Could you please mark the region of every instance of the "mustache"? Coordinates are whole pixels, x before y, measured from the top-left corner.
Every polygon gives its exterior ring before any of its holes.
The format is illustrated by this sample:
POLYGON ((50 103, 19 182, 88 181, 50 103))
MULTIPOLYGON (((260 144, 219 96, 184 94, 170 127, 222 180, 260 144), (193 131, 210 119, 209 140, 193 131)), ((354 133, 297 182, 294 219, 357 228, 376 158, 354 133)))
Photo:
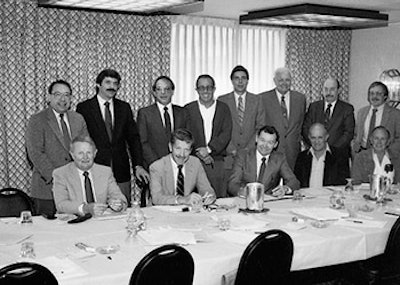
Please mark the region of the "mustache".
POLYGON ((109 88, 105 90, 109 91, 113 91, 116 92, 117 90, 113 88, 109 88))

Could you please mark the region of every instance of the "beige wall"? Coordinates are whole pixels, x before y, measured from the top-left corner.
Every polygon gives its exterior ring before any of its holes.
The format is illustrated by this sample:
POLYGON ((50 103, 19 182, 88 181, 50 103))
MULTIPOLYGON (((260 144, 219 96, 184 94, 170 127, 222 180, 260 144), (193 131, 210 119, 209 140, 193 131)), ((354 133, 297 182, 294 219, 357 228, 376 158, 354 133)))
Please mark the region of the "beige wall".
POLYGON ((352 36, 350 64, 350 102, 354 105, 356 113, 359 108, 368 104, 367 99, 367 90, 370 83, 379 79, 380 74, 385 70, 395 68, 400 70, 400 24, 392 24, 388 27, 371 29, 354 30, 352 36))

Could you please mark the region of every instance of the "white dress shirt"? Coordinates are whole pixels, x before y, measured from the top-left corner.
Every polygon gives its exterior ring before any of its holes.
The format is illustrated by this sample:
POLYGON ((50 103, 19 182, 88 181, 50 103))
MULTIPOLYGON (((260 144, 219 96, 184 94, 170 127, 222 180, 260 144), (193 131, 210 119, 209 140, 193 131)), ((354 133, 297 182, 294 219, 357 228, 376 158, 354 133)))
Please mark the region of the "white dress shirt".
POLYGON ((238 107, 239 103, 239 97, 243 98, 242 99, 243 106, 243 110, 245 110, 246 98, 247 92, 245 92, 241 95, 240 95, 235 92, 234 93, 235 101, 237 110, 239 106, 238 107))
POLYGON ((264 157, 266 158, 265 162, 266 166, 268 165, 268 161, 269 161, 270 154, 266 155, 267 156, 262 156, 257 149, 256 154, 257 170, 257 174, 256 172, 257 177, 256 177, 258 180, 258 177, 260 170, 262 162, 262 158, 264 157))
POLYGON ((325 151, 318 159, 316 156, 313 148, 310 148, 309 152, 312 154, 312 164, 310 173, 309 186, 311 188, 319 188, 323 186, 323 182, 325 163, 326 155, 327 151, 332 152, 327 144, 325 151))
POLYGON ((337 100, 333 101, 335 102, 329 103, 325 100, 324 103, 325 104, 324 107, 324 113, 325 113, 328 107, 328 104, 331 104, 330 114, 330 118, 332 117, 336 103, 337 103, 337 100))
MULTIPOLYGON (((52 108, 54 115, 55 113, 56 118, 61 134, 63 134, 63 132, 61 124, 61 120, 60 113, 57 112, 53 109, 52 108)), ((71 135, 71 131, 69 122, 68 118, 67 113, 64 113, 63 119, 66 124, 70 137, 72 137, 71 135)))
POLYGON ((290 89, 286 94, 282 94, 276 89, 275 89, 279 104, 281 104, 281 102, 282 98, 280 97, 284 96, 286 108, 287 110, 287 117, 289 120, 290 114, 290 89))
POLYGON ((164 111, 165 113, 164 107, 167 107, 168 109, 168 111, 167 111, 169 115, 171 124, 171 133, 174 129, 173 111, 172 104, 170 103, 166 105, 163 105, 158 102, 156 102, 158 108, 161 115, 161 119, 164 127, 166 127, 164 117, 164 111))
POLYGON ((105 107, 104 103, 107 102, 109 102, 109 107, 111 115, 112 126, 114 126, 114 114, 113 99, 107 101, 103 99, 103 98, 98 95, 97 94, 97 99, 99 104, 103 119, 105 122, 105 107))
MULTIPOLYGON (((85 187, 85 178, 83 174, 85 172, 78 168, 77 168, 81 186, 82 196, 84 201, 87 201, 85 187)), ((90 170, 88 170, 89 175, 88 176, 90 180, 93 194, 94 202, 96 203, 97 201, 96 196, 96 192, 94 186, 94 182, 92 174, 90 170)), ((87 203, 85 202, 79 206, 78 211, 83 215, 85 214, 83 210, 83 206, 87 203)))
POLYGON ((216 107, 216 101, 214 101, 212 105, 208 108, 207 108, 198 101, 200 113, 202 117, 203 121, 205 139, 207 146, 209 142, 210 142, 212 134, 213 125, 213 121, 215 113, 216 107))
MULTIPOLYGON (((173 174, 174 184, 175 186, 174 191, 175 191, 174 195, 177 195, 176 191, 177 187, 177 180, 179 169, 178 170, 178 165, 174 160, 172 157, 172 155, 170 155, 171 163, 173 174)), ((182 171, 182 172, 185 176, 185 164, 183 164, 182 171)))
POLYGON ((371 106, 367 115, 366 119, 364 123, 364 129, 362 141, 362 146, 365 147, 367 146, 368 139, 369 127, 373 111, 374 108, 378 110, 376 111, 375 116, 375 126, 373 127, 380 126, 381 124, 384 106, 384 104, 381 104, 383 105, 377 107, 373 107, 371 106))
POLYGON ((391 175, 387 175, 389 174, 385 171, 385 165, 390 164, 391 164, 391 161, 387 152, 385 154, 382 160, 382 163, 380 163, 378 158, 375 152, 373 152, 373 160, 375 166, 373 175, 374 174, 385 176, 391 178, 393 182, 394 170, 391 175))

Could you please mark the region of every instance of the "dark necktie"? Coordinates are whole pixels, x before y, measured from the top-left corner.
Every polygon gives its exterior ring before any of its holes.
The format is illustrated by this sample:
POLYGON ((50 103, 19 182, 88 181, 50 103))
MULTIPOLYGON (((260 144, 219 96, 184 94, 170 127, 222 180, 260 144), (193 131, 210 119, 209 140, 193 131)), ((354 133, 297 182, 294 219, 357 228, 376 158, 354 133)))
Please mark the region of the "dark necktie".
POLYGON ((331 116, 331 109, 332 105, 333 104, 329 103, 325 112, 325 126, 326 128, 328 124, 331 116))
MULTIPOLYGON (((370 137, 374 128, 375 128, 376 120, 376 115, 377 109, 375 108, 373 108, 369 126, 368 133, 367 142, 370 137)), ((369 148, 370 144, 367 143, 366 147, 369 148)))
POLYGON ((282 114, 284 118, 284 123, 286 129, 288 126, 288 114, 286 105, 285 101, 285 97, 283 94, 281 97, 281 108, 282 114))
POLYGON ((92 203, 94 202, 94 198, 93 193, 91 182, 89 177, 89 173, 86 171, 83 172, 85 188, 86 199, 87 203, 92 203))
POLYGON ((177 185, 176 189, 177 195, 184 196, 184 176, 182 170, 183 165, 178 165, 178 172, 177 181, 177 185))
POLYGON ((237 108, 238 113, 239 125, 242 126, 244 117, 244 107, 242 95, 241 94, 238 98, 238 110, 237 108))
POLYGON ((105 108, 105 124, 107 133, 110 141, 112 141, 112 121, 111 114, 109 106, 110 104, 109 102, 105 102, 104 104, 105 108))
POLYGON ((258 182, 262 183, 262 179, 264 175, 266 167, 266 157, 262 157, 262 161, 259 172, 257 182, 258 182))
POLYGON ((164 109, 164 118, 165 126, 165 130, 168 140, 168 142, 171 136, 171 131, 172 129, 170 116, 168 112, 168 107, 165 106, 164 109))
POLYGON ((64 142, 66 148, 69 149, 71 141, 70 135, 68 131, 68 129, 66 123, 64 119, 64 114, 60 114, 60 119, 63 136, 64 142))

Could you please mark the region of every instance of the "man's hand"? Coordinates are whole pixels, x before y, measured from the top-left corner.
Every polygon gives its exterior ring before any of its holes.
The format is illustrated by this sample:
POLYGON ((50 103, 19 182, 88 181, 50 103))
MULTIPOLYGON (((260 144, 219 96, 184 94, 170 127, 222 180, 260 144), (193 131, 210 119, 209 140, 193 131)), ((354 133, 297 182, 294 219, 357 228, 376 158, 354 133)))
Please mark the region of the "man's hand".
POLYGON ((200 147, 196 149, 196 154, 199 158, 203 159, 208 156, 209 156, 209 155, 208 151, 206 147, 200 147))
POLYGON ((213 194, 209 194, 207 191, 206 194, 202 196, 203 204, 205 205, 209 205, 213 203, 216 199, 216 198, 213 194))
POLYGON ((83 210, 85 214, 88 213, 92 214, 94 216, 98 216, 102 215, 107 208, 108 207, 106 204, 98 203, 88 203, 90 204, 86 204, 83 206, 83 210))
POLYGON ((108 205, 112 210, 116 212, 120 212, 126 209, 127 205, 122 200, 118 199, 110 199, 108 203, 108 205))
POLYGON ((286 185, 280 185, 273 189, 272 190, 272 195, 276 197, 282 197, 286 194, 292 194, 292 192, 291 188, 286 185))
POLYGON ((135 169, 135 176, 144 183, 149 183, 150 179, 149 173, 141 166, 137 165, 135 169))
POLYGON ((194 203, 200 203, 202 201, 202 197, 197 193, 192 193, 188 195, 183 197, 179 197, 178 199, 178 203, 181 204, 192 205, 194 203))

